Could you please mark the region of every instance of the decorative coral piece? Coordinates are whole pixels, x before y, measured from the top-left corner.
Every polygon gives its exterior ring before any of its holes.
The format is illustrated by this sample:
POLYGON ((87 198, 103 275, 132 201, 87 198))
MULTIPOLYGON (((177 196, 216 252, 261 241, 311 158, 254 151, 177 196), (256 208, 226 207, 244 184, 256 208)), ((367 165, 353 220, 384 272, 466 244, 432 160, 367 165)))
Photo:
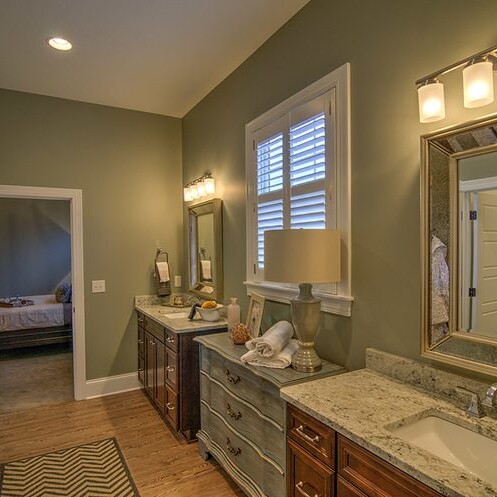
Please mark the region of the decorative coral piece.
POLYGON ((234 326, 231 331, 231 337, 234 343, 237 344, 243 344, 251 338, 249 331, 246 325, 242 323, 239 324, 234 326))

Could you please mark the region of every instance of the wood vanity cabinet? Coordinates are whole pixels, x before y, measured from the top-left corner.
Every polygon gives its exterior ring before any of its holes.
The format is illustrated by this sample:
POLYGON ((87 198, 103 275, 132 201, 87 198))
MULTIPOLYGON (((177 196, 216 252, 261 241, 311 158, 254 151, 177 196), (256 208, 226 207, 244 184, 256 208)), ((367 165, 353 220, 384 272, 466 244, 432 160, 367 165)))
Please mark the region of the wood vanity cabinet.
POLYGON ((196 440, 196 434, 200 427, 199 359, 198 344, 193 341, 194 337, 199 335, 226 331, 223 329, 207 330, 178 333, 138 311, 138 378, 149 399, 173 430, 179 433, 188 441, 196 440))
POLYGON ((328 427, 314 418, 287 404, 287 495, 291 497, 439 497, 442 495, 328 427))

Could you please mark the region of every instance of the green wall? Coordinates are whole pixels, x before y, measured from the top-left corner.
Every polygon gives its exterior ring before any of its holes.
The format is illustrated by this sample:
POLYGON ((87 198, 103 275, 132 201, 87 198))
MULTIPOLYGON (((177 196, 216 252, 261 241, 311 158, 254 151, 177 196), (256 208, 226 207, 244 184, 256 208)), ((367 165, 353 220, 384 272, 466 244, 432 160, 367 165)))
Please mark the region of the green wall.
MULTIPOLYGON (((447 118, 442 122, 425 125, 419 124, 415 80, 447 65, 497 43, 495 27, 497 4, 494 0, 350 0, 339 2, 312 0, 305 7, 234 72, 186 115, 183 121, 183 169, 185 182, 210 169, 215 177, 224 206, 225 297, 245 295, 245 167, 244 130, 245 124, 345 62, 351 62, 352 145, 352 286, 355 299, 351 318, 324 315, 317 347, 322 356, 340 362, 352 369, 364 366, 364 348, 374 347, 418 359, 420 348, 420 217, 419 211, 420 135, 447 126, 497 111, 496 103, 481 109, 463 109, 460 72, 445 77, 447 118)), ((288 316, 288 306, 269 303, 266 308, 266 326, 276 319, 288 316)), ((248 300, 242 299, 245 310, 248 300)))
POLYGON ((136 318, 133 311, 133 296, 154 292, 151 275, 157 244, 169 251, 172 273, 179 274, 182 264, 181 120, 167 117, 5 90, 0 90, 0 184, 56 187, 82 189, 83 193, 85 300, 87 376, 90 379, 136 371, 136 318), (91 294, 92 279, 106 279, 106 294, 91 294))
POLYGON ((70 206, 68 201, 58 200, 41 200, 0 198, 0 297, 23 296, 55 294, 56 288, 66 282, 70 283, 71 272, 70 206))

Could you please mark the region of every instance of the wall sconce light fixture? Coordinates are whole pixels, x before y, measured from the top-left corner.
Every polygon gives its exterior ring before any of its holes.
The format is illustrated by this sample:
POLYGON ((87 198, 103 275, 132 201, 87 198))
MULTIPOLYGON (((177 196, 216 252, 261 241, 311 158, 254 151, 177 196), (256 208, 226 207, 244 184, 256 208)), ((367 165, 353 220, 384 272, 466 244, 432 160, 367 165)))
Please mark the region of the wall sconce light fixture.
POLYGON ((419 79, 416 83, 418 94, 420 122, 425 123, 441 120, 445 117, 444 86, 437 78, 464 66, 463 75, 464 107, 473 108, 489 104, 494 101, 493 78, 494 63, 497 63, 497 45, 490 48, 452 64, 436 72, 419 79))
POLYGON ((206 173, 205 175, 192 181, 185 186, 183 190, 184 196, 184 201, 188 202, 211 195, 215 194, 215 181, 213 177, 212 179, 211 173, 206 173))

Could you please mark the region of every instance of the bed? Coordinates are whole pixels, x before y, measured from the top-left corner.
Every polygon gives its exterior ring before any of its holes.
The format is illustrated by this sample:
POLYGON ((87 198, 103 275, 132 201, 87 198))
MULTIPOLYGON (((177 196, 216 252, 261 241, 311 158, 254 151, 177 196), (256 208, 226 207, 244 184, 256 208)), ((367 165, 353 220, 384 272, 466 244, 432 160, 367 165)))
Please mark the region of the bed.
POLYGON ((17 348, 59 343, 70 343, 72 339, 72 303, 57 303, 54 294, 22 297, 27 300, 32 300, 34 304, 23 307, 0 308, 0 350, 4 350, 17 348))

